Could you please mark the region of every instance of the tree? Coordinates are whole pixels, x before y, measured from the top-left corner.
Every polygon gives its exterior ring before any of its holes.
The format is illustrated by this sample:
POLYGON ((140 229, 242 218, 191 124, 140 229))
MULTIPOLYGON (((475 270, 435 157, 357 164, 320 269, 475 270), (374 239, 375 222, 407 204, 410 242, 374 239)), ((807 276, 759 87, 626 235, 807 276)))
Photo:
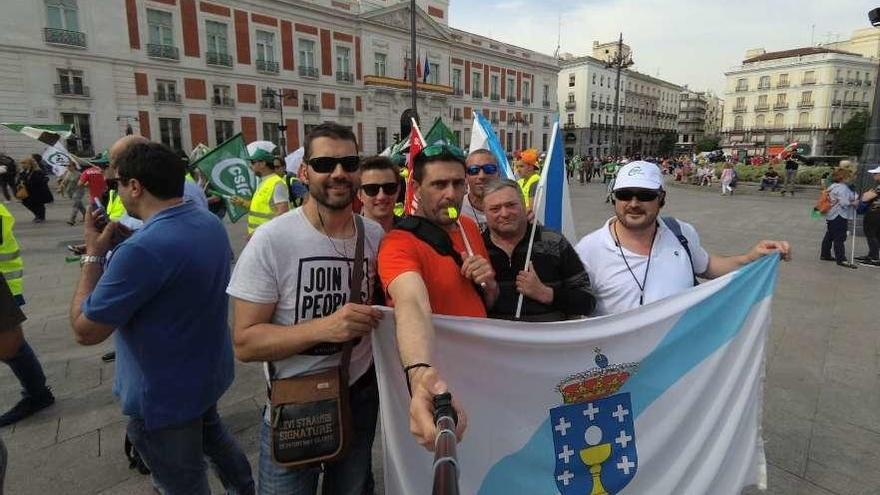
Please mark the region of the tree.
POLYGON ((720 137, 716 136, 711 136, 707 135, 700 139, 696 144, 696 152, 707 152, 714 151, 720 149, 720 137))
POLYGON ((664 133, 660 139, 658 145, 658 151, 660 156, 670 156, 674 153, 675 147, 677 140, 677 133, 664 133))
POLYGON ((860 155, 865 141, 865 136, 870 118, 868 112, 858 112, 847 121, 836 134, 834 141, 835 154, 856 156, 860 155))

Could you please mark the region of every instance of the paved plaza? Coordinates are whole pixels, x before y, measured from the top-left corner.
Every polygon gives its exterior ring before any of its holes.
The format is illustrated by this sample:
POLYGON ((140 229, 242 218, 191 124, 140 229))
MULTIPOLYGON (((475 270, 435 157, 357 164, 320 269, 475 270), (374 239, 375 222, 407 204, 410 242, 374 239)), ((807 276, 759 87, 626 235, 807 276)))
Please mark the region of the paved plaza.
MULTIPOLYGON (((785 239, 792 242, 795 260, 780 267, 766 367, 763 433, 766 444, 770 494, 841 495, 880 494, 880 376, 878 370, 880 323, 870 307, 880 303, 880 269, 863 267, 850 271, 818 260, 818 248, 825 222, 809 218, 816 193, 791 198, 759 193, 720 198, 717 190, 676 187, 670 189, 664 212, 695 224, 708 251, 718 254, 744 253, 759 238, 785 239)), ((58 402, 54 406, 14 426, 0 430, 9 450, 7 494, 152 494, 149 479, 130 470, 122 450, 125 422, 111 392, 114 365, 101 363, 100 356, 113 348, 110 341, 90 348, 77 345, 68 324, 68 306, 79 271, 78 264, 66 263, 64 246, 81 238, 81 228, 65 224, 70 202, 62 199, 49 207, 47 224, 32 225, 30 213, 18 204, 8 205, 18 220, 17 234, 26 264, 25 288, 27 321, 24 331, 43 363, 58 402)), ((260 366, 237 363, 235 383, 220 401, 220 412, 256 468, 260 407, 266 394, 260 366)), ((585 187, 573 183, 572 194, 579 235, 597 228, 610 214, 610 207, 603 202, 605 187, 594 183, 585 187)), ((9 369, 0 365, 0 409, 6 410, 18 399, 18 384, 9 369)), ((245 222, 228 226, 235 249, 242 248, 245 222)), ((857 239, 857 254, 864 254, 863 238, 857 239)), ((381 480, 381 463, 377 456, 377 478, 381 480)))

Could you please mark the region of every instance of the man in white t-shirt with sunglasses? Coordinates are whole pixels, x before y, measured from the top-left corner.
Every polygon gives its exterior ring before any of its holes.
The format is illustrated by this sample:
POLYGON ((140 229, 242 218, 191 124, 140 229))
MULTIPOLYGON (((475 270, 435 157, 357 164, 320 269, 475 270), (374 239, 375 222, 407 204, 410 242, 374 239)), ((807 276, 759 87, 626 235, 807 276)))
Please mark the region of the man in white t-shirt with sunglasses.
POLYGON ((690 224, 671 218, 660 218, 659 213, 665 202, 661 170, 655 164, 644 161, 634 161, 619 169, 612 193, 615 213, 601 228, 585 236, 575 248, 586 269, 597 302, 596 315, 621 313, 670 296, 694 286, 698 278, 711 279, 722 276, 766 255, 779 252, 784 260, 790 260, 792 250, 786 241, 761 240, 746 254, 731 256, 710 255, 701 245, 698 234, 690 224))

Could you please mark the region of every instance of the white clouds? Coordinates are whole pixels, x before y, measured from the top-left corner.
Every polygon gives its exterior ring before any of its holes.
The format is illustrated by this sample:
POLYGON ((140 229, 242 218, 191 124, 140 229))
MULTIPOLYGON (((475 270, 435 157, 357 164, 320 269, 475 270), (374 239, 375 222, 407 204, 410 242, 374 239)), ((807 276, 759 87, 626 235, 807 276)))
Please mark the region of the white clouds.
POLYGON ((653 75, 659 70, 662 78, 697 89, 709 88, 721 92, 724 82, 724 71, 740 63, 747 48, 763 47, 770 51, 810 45, 811 25, 815 24, 815 42, 825 42, 829 31, 847 39, 854 29, 869 27, 867 12, 876 3, 859 0, 596 0, 585 1, 493 0, 476 2, 451 1, 450 22, 454 27, 477 33, 489 34, 502 41, 550 54, 556 49, 558 20, 561 16, 561 51, 581 55, 590 53, 593 40, 605 42, 617 39, 618 33, 623 32, 625 42, 632 47, 637 70, 653 75))

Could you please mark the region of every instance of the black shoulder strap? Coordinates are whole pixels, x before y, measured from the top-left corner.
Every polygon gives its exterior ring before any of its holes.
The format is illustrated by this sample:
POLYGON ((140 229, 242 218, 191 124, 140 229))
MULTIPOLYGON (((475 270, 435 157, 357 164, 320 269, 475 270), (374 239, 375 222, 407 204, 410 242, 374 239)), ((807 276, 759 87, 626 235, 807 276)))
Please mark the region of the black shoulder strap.
POLYGON ((676 218, 672 217, 662 217, 662 219, 665 224, 673 233, 677 238, 687 254, 692 268, 693 286, 700 285, 696 275, 692 256, 686 236, 684 236, 680 225, 676 218))
POLYGON ((430 221, 422 217, 410 215, 403 218, 394 228, 403 230, 411 233, 434 249, 439 254, 443 256, 449 256, 453 258, 458 266, 462 266, 463 262, 461 256, 453 247, 452 241, 448 234, 444 229, 430 221))

